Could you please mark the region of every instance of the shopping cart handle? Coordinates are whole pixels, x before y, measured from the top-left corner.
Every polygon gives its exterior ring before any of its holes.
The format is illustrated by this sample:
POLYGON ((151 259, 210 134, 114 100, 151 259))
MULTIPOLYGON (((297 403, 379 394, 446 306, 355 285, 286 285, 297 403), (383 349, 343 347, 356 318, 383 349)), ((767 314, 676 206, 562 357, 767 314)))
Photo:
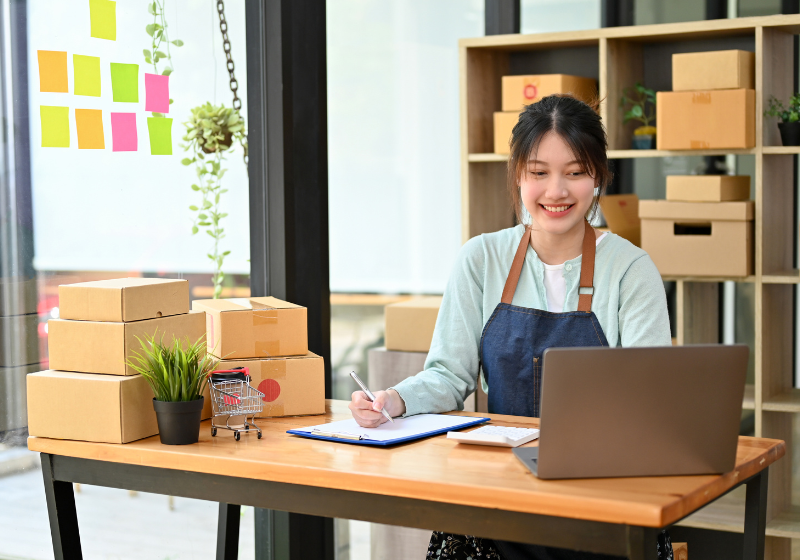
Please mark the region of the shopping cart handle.
POLYGON ((222 370, 216 370, 211 372, 206 376, 209 377, 214 374, 221 373, 243 373, 244 375, 249 377, 249 367, 238 367, 230 369, 222 370))

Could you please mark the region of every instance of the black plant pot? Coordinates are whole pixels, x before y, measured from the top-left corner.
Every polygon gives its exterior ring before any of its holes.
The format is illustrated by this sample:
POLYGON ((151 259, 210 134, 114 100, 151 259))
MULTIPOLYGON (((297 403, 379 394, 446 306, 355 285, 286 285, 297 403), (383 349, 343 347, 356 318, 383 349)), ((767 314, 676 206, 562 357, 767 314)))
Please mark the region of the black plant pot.
POLYGON ((796 122, 786 123, 782 122, 778 124, 783 146, 800 146, 800 122, 796 122))
POLYGON ((198 400, 182 402, 166 402, 153 399, 153 405, 156 413, 161 443, 169 445, 184 445, 198 442, 204 398, 200 396, 198 400))

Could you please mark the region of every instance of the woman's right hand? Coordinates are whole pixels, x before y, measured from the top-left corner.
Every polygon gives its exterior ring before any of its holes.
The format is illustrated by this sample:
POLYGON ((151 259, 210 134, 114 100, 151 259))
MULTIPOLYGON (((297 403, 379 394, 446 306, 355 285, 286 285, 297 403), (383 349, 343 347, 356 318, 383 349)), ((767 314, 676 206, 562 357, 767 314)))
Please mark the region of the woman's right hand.
POLYGON ((363 391, 356 391, 352 394, 349 406, 355 420, 360 426, 368 428, 376 428, 381 424, 388 421, 384 415, 380 412, 383 407, 393 417, 402 416, 406 410, 404 402, 398 393, 393 388, 388 391, 374 391, 375 401, 371 402, 363 391))

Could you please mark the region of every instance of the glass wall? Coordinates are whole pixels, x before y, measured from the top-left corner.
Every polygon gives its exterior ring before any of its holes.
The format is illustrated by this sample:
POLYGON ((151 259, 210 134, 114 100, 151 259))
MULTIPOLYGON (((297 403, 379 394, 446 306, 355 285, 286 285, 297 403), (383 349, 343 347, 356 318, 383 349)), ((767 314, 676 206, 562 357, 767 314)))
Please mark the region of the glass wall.
MULTIPOLYGON (((193 109, 207 103, 232 107, 232 96, 216 3, 191 0, 109 2, 115 17, 98 20, 89 3, 52 0, 2 1, 3 29, 11 33, 2 41, 3 137, 15 139, 3 145, 0 193, 0 445, 0 558, 53 558, 38 455, 26 451, 25 373, 47 368, 47 319, 58 318, 58 284, 137 275, 188 278, 192 299, 213 297, 214 239, 205 232, 213 211, 221 215, 218 252, 231 251, 223 258, 222 296, 249 296, 248 177, 241 144, 224 154, 219 205, 212 194, 203 213, 203 184, 198 178, 194 149, 183 140, 193 109)), ((216 548, 217 504, 84 486, 75 493, 86 557, 147 558, 200 558, 216 548)), ((244 2, 230 2, 224 5, 244 122, 247 118, 244 2)), ((252 509, 244 509, 241 558, 254 557, 252 509)), ((204 154, 204 161, 217 161, 215 153, 204 154)))

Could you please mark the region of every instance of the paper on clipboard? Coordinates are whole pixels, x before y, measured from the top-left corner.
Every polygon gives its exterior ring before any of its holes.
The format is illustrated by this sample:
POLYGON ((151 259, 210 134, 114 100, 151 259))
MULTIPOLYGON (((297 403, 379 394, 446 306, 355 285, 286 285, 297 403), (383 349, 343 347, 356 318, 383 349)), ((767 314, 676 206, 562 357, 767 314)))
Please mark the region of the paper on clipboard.
POLYGON ((422 437, 426 434, 440 433, 450 428, 463 425, 463 423, 481 419, 473 417, 433 414, 423 414, 402 418, 395 419, 394 424, 384 423, 378 428, 364 428, 360 426, 352 419, 295 429, 291 432, 302 432, 310 434, 326 435, 330 437, 341 437, 345 439, 357 439, 377 441, 388 441, 422 437))

